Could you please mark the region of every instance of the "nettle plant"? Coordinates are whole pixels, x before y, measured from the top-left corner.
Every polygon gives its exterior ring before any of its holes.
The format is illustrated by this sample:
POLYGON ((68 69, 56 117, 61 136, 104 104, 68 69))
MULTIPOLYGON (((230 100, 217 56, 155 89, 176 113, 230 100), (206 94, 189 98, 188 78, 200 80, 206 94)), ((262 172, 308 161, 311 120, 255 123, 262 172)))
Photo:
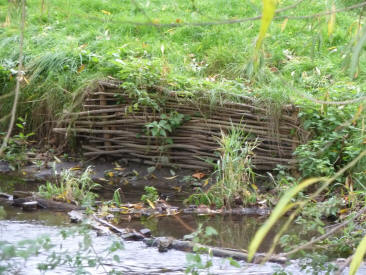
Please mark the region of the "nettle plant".
MULTIPOLYGON (((351 161, 366 147, 364 143, 364 134, 362 128, 362 119, 357 119, 357 112, 354 116, 354 108, 345 108, 329 107, 326 112, 322 113, 312 108, 304 108, 299 116, 303 119, 304 128, 312 133, 314 137, 311 141, 298 147, 295 152, 303 178, 318 176, 330 176, 334 175, 336 171, 351 161), (348 117, 348 121, 343 117, 348 117)), ((366 190, 366 188, 362 186, 362 182, 365 180, 365 176, 362 172, 362 166, 365 165, 365 161, 361 161, 357 166, 353 167, 349 174, 354 182, 358 185, 357 187, 366 190)), ((338 182, 345 182, 346 176, 338 179, 338 182)))
POLYGON ((145 125, 145 126, 147 130, 147 134, 158 139, 159 141, 163 141, 163 143, 170 144, 174 143, 173 142, 172 138, 168 138, 168 135, 172 133, 186 121, 190 119, 191 118, 175 111, 173 111, 168 114, 161 114, 160 116, 160 120, 158 121, 154 121, 145 125))

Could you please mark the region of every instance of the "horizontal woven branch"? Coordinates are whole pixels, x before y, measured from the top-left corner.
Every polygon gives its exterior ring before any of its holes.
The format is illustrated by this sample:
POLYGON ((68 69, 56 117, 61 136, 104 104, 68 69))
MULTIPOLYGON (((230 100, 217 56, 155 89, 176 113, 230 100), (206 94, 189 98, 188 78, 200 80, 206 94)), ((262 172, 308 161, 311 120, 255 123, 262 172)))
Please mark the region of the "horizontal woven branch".
POLYGON ((219 145, 218 141, 223 132, 228 132, 233 126, 241 128, 248 136, 248 141, 257 140, 258 144, 252 162, 257 170, 271 170, 279 164, 286 165, 293 163, 293 151, 301 142, 300 137, 304 135, 297 117, 298 109, 291 105, 283 106, 275 118, 268 109, 254 98, 239 95, 236 102, 224 100, 213 104, 204 99, 210 97, 201 95, 199 100, 188 97, 179 97, 173 92, 157 89, 151 92, 151 98, 158 99, 162 102, 158 111, 154 106, 142 105, 132 108, 138 100, 121 88, 121 82, 103 80, 94 88, 86 92, 81 111, 68 113, 62 120, 62 127, 54 128, 55 132, 63 134, 72 133, 81 141, 84 155, 89 157, 108 156, 127 159, 151 165, 169 166, 194 169, 198 170, 211 168, 213 163, 219 158, 219 145), (154 121, 159 121, 161 113, 178 112, 190 118, 166 137, 154 137, 148 134, 146 125, 154 121))

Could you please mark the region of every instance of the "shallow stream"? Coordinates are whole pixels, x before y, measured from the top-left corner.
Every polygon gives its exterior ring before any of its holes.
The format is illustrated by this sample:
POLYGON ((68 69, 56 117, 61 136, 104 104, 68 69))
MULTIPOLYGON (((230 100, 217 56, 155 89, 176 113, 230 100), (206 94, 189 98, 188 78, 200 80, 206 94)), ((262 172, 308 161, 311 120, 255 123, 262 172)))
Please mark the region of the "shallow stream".
MULTIPOLYGON (((0 242, 6 242, 14 244, 24 240, 34 240, 43 235, 47 235, 54 246, 48 250, 42 248, 37 256, 33 256, 25 261, 19 258, 7 260, 14 268, 8 274, 43 274, 36 267, 40 264, 54 261, 57 254, 61 258, 68 254, 70 260, 83 254, 79 250, 85 240, 81 233, 76 233, 66 239, 62 239, 60 232, 64 230, 68 231, 75 226, 70 224, 68 216, 64 213, 41 210, 33 212, 24 212, 20 209, 5 205, 6 216, 0 220, 0 242)), ((92 274, 104 274, 112 269, 120 271, 124 274, 184 274, 188 263, 186 257, 187 253, 173 250, 160 254, 156 248, 147 247, 143 242, 123 241, 123 250, 118 250, 110 254, 103 251, 114 243, 116 237, 110 236, 97 236, 95 232, 91 231, 92 246, 91 257, 101 256, 103 265, 85 268, 92 274), (118 255, 120 262, 114 262, 113 255, 118 255)), ((154 236, 170 236, 181 239, 184 235, 191 233, 188 228, 196 229, 198 224, 209 225, 215 228, 219 234, 212 243, 214 245, 233 248, 246 249, 252 236, 265 219, 260 217, 252 216, 213 216, 181 215, 178 219, 173 217, 147 218, 141 221, 137 220, 121 223, 120 227, 141 228, 149 228, 154 236)), ((250 264, 243 262, 239 262, 240 268, 231 266, 228 260, 212 257, 213 265, 209 270, 210 274, 272 274, 279 270, 287 272, 282 274, 306 274, 300 269, 298 261, 293 261, 286 267, 272 263, 267 263, 263 265, 250 264)), ((45 272, 45 274, 75 274, 78 268, 68 262, 59 262, 56 268, 45 272)), ((3 178, 0 183, 1 187, 12 186, 17 190, 21 189, 26 190, 34 189, 34 185, 24 182, 19 182, 15 184, 9 184, 10 178, 3 178)), ((140 195, 135 192, 129 197, 126 191, 126 199, 133 200, 140 195)), ((366 268, 362 267, 357 274, 366 274, 366 268)), ((268 249, 270 242, 266 242, 261 251, 268 249)), ((199 274, 208 274, 208 270, 204 270, 199 274)), ((201 256, 205 262, 208 256, 201 256)), ((293 230, 299 230, 296 226, 293 230)))

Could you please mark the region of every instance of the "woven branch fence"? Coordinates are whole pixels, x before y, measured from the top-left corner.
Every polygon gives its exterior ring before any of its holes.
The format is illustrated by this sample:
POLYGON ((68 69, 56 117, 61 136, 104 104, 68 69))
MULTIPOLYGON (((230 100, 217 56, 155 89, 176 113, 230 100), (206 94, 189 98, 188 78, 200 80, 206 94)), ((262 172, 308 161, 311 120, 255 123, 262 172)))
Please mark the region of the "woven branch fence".
POLYGON ((250 97, 236 96, 235 102, 221 99, 214 104, 208 100, 209 96, 203 93, 200 98, 180 95, 176 92, 170 92, 158 87, 148 92, 148 97, 155 105, 141 103, 141 99, 121 88, 121 83, 117 81, 105 80, 99 82, 95 87, 85 92, 81 111, 68 113, 61 121, 61 126, 54 128, 55 132, 63 134, 72 133, 81 141, 84 156, 91 158, 102 156, 108 156, 126 159, 150 165, 158 165, 194 169, 199 170, 212 168, 213 162, 219 158, 219 140, 223 131, 228 131, 234 126, 240 127, 248 134, 247 141, 257 140, 257 144, 252 161, 256 170, 271 170, 279 164, 288 166, 294 163, 292 154, 297 145, 301 144, 301 138, 304 134, 298 120, 298 109, 291 105, 282 106, 276 113, 267 105, 256 101, 250 97), (160 122, 162 112, 168 114, 172 112, 183 114, 189 118, 166 137, 153 137, 147 130, 146 125, 155 121, 160 122))

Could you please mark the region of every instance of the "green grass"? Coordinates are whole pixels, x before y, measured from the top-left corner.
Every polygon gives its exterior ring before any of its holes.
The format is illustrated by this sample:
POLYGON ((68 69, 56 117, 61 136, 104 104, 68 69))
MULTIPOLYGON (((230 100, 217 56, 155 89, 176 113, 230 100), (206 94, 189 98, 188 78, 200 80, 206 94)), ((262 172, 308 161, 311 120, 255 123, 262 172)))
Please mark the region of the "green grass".
MULTIPOLYGON (((20 111, 27 112, 41 106, 50 106, 52 120, 72 98, 71 94, 98 72, 102 75, 117 75, 113 62, 116 58, 123 59, 132 56, 139 59, 154 60, 168 72, 168 78, 178 76, 189 82, 204 82, 206 78, 214 79, 213 85, 220 86, 226 83, 239 93, 244 91, 238 84, 242 84, 259 96, 263 90, 279 90, 283 93, 293 94, 290 88, 282 85, 288 81, 294 82, 295 86, 315 93, 322 89, 329 89, 347 83, 351 93, 355 84, 363 89, 365 77, 363 72, 355 82, 351 80, 342 65, 357 24, 357 13, 353 11, 337 14, 335 31, 330 39, 327 34, 328 16, 313 20, 290 20, 281 32, 282 19, 273 23, 265 42, 265 65, 259 81, 249 81, 245 73, 245 68, 250 58, 260 22, 254 21, 238 24, 195 27, 191 26, 173 27, 135 26, 124 21, 143 22, 150 20, 130 1, 105 0, 89 0, 75 1, 53 0, 46 1, 46 8, 42 15, 40 0, 28 0, 25 48, 25 63, 27 78, 30 82, 23 90, 23 101, 28 104, 20 111), (278 69, 282 76, 280 83, 275 83, 279 75, 270 71, 278 69), (57 106, 51 102, 56 100, 57 106)), ((261 0, 243 2, 238 0, 194 1, 176 0, 177 1, 138 1, 139 5, 153 22, 163 23, 213 21, 217 20, 255 16, 261 12, 261 0)), ((16 69, 18 54, 18 21, 16 9, 12 8, 11 25, 0 29, 0 65, 6 69, 16 69)), ((306 1, 286 14, 303 15, 319 12, 328 9, 325 1, 306 1)), ((0 22, 4 22, 8 9, 8 1, 0 0, 0 22)), ((12 89, 9 78, 0 92, 1 95, 12 89)), ((356 1, 335 1, 336 6, 341 8, 356 1)), ((290 4, 294 1, 282 1, 280 8, 290 4)), ((0 110, 2 114, 7 113, 9 107, 3 106, 0 110)), ((48 111, 42 110, 41 115, 49 117, 48 111)), ((361 55, 361 65, 365 64, 365 57, 361 55)), ((31 127, 37 127, 41 121, 36 121, 31 127)), ((194 89, 203 85, 194 83, 194 89)))
MULTIPOLYGON (((364 94, 366 55, 361 55, 359 76, 355 79, 350 78, 346 65, 351 53, 359 19, 359 10, 354 10, 336 14, 336 24, 331 37, 327 33, 329 16, 302 20, 289 20, 284 29, 284 20, 274 20, 265 40, 263 50, 263 65, 254 77, 249 77, 246 69, 251 60, 255 40, 259 30, 260 20, 228 25, 164 27, 130 24, 125 22, 185 23, 190 22, 204 22, 236 18, 251 17, 260 14, 262 0, 243 1, 239 0, 191 1, 182 0, 168 1, 137 1, 138 7, 128 0, 83 0, 79 1, 47 0, 45 10, 41 14, 41 0, 28 0, 25 40, 25 67, 27 83, 23 83, 22 95, 18 115, 27 119, 27 131, 35 132, 40 136, 47 136, 64 109, 69 108, 78 92, 93 79, 110 76, 122 79, 128 89, 136 91, 147 89, 152 85, 160 85, 172 90, 193 92, 206 91, 212 101, 219 100, 218 94, 227 92, 257 96, 267 105, 269 110, 273 110, 273 103, 282 104, 291 101, 313 112, 319 112, 321 119, 332 119, 330 109, 342 114, 341 119, 346 120, 353 116, 357 108, 357 104, 342 109, 330 105, 328 113, 320 112, 322 107, 299 96, 299 91, 310 94, 320 99, 341 100, 350 99, 364 94)), ((10 25, 0 27, 0 96, 13 90, 18 57, 19 14, 13 6, 10 10, 10 25)), ((307 15, 331 9, 331 2, 307 0, 294 9, 282 13, 288 15, 307 15)), ((8 1, 0 0, 0 23, 5 22, 8 11, 8 1)), ((9 113, 12 97, 2 100, 0 107, 0 117, 9 113)), ((335 0, 336 8, 342 8, 361 1, 335 0)), ((278 8, 290 5, 293 1, 283 0, 278 8)), ((2 120, 0 126, 5 130, 6 120, 2 120)))

